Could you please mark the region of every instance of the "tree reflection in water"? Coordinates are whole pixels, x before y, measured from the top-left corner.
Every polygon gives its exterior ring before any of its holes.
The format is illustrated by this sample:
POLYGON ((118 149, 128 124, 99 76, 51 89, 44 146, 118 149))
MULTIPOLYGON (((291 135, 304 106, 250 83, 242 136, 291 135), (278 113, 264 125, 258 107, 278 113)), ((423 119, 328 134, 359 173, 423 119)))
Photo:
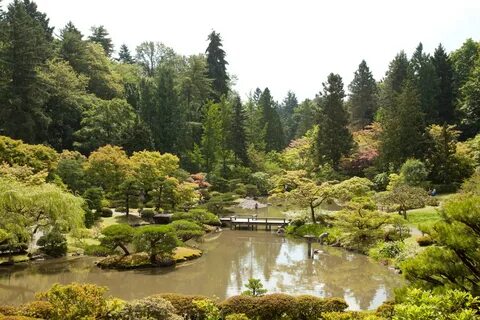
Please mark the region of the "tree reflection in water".
POLYGON ((109 294, 125 299, 134 299, 161 292, 174 292, 188 294, 200 294, 222 298, 241 293, 249 278, 259 278, 270 292, 283 292, 293 294, 312 294, 325 297, 344 297, 352 309, 373 309, 393 295, 393 289, 403 284, 401 277, 382 266, 370 261, 367 257, 351 253, 341 249, 317 246, 321 252, 313 259, 307 259, 306 243, 302 240, 288 239, 277 236, 273 233, 263 231, 232 231, 228 230, 209 238, 200 245, 205 252, 202 258, 167 269, 150 269, 126 271, 100 270, 92 264, 97 258, 79 257, 38 262, 0 269, 0 304, 18 304, 32 300, 35 292, 46 290, 54 283, 88 282, 110 287, 109 294))

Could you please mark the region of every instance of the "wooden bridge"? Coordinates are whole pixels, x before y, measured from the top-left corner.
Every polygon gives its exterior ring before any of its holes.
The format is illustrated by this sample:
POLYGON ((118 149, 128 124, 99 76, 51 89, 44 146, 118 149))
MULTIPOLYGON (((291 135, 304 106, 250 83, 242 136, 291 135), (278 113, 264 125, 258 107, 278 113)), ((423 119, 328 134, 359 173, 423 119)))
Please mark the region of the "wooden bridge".
POLYGON ((231 216, 229 217, 224 217, 220 218, 222 225, 226 225, 230 226, 230 229, 235 229, 246 228, 249 230, 258 230, 258 226, 264 226, 265 230, 272 230, 272 226, 276 226, 280 227, 285 226, 291 221, 289 219, 272 217, 270 218, 258 218, 254 216, 252 217, 243 217, 231 216))

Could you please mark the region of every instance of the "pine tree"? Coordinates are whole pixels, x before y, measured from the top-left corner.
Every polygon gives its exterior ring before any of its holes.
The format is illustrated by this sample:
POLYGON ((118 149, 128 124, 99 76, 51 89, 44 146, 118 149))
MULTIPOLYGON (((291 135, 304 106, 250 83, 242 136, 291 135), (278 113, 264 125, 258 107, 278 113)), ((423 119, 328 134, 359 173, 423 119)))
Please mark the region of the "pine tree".
POLYGON ((36 5, 28 1, 16 0, 9 5, 5 18, 5 40, 8 45, 2 49, 3 55, 1 61, 6 85, 2 87, 1 101, 2 107, 0 125, 6 135, 32 143, 39 142, 44 137, 50 121, 43 107, 44 93, 39 90, 39 82, 37 78, 37 69, 45 64, 46 60, 51 56, 52 50, 51 36, 48 32, 48 20, 44 14, 36 11, 36 5))
POLYGON ((127 45, 126 44, 122 44, 120 47, 119 53, 118 56, 118 61, 122 63, 128 64, 132 64, 135 63, 135 59, 133 58, 127 45))
POLYGON ((345 109, 343 100, 345 96, 342 79, 338 74, 331 73, 328 77, 326 83, 323 83, 323 94, 320 105, 319 128, 316 142, 317 160, 320 164, 329 163, 337 170, 341 157, 349 154, 353 145, 353 138, 347 127, 348 125, 348 114, 345 109))
POLYGON ((233 102, 233 116, 231 126, 231 143, 235 158, 235 163, 237 164, 239 160, 243 165, 247 166, 249 161, 247 153, 247 146, 245 128, 245 122, 246 118, 244 110, 239 96, 235 95, 233 102))
POLYGON ((229 91, 228 85, 230 80, 226 70, 228 63, 225 59, 226 54, 222 47, 222 41, 219 33, 212 31, 210 35, 208 36, 209 44, 206 50, 207 57, 208 71, 209 78, 213 80, 213 88, 212 99, 217 102, 219 102, 222 95, 227 95, 229 91))
POLYGON ((377 86, 372 74, 365 61, 363 59, 355 73, 353 81, 349 85, 350 94, 349 105, 352 126, 357 129, 361 129, 372 122, 377 108, 377 86))
POLYGON ((394 102, 395 108, 385 109, 380 120, 382 131, 380 138, 380 153, 384 167, 387 168, 393 165, 397 169, 409 158, 423 159, 426 148, 424 132, 425 132, 425 127, 423 114, 421 108, 420 96, 412 82, 407 81, 402 92, 394 98, 394 102))
POLYGON ((453 83, 453 74, 452 65, 450 59, 442 45, 440 43, 435 51, 432 59, 438 80, 439 89, 435 98, 435 108, 438 113, 438 119, 440 123, 446 123, 451 124, 455 122, 454 115, 453 83))
POLYGON ((291 91, 288 91, 287 95, 284 100, 280 107, 279 112, 282 122, 284 130, 285 138, 285 142, 290 142, 294 137, 297 130, 297 124, 295 121, 294 114, 295 110, 298 106, 298 101, 295 94, 291 91))
POLYGON ((421 109, 424 114, 424 117, 427 124, 437 123, 439 116, 438 109, 435 108, 436 104, 436 98, 439 93, 439 84, 435 66, 430 56, 424 53, 422 42, 417 47, 409 63, 410 71, 410 76, 419 94, 421 109))
POLYGON ((97 26, 99 27, 93 26, 91 29, 92 33, 89 37, 89 41, 95 42, 101 45, 105 51, 106 55, 110 57, 113 51, 113 44, 108 32, 103 25, 97 26))
POLYGON ((265 89, 259 99, 258 105, 261 112, 261 119, 260 124, 263 128, 264 131, 265 151, 270 151, 274 150, 278 151, 285 147, 283 130, 281 122, 275 104, 268 88, 265 89))

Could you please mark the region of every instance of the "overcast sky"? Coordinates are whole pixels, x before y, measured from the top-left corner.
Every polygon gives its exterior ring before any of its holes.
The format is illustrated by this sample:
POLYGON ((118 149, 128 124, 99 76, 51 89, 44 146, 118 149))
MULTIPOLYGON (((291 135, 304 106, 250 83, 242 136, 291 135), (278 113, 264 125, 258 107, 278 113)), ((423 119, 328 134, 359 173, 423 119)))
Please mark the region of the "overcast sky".
POLYGON ((104 25, 110 33, 117 49, 122 43, 126 43, 132 51, 142 41, 160 41, 171 47, 177 52, 185 55, 205 52, 207 35, 214 29, 221 34, 229 65, 228 71, 238 77, 236 89, 244 97, 257 87, 263 88, 268 86, 276 100, 282 100, 288 90, 292 90, 301 99, 314 97, 330 72, 338 73, 343 77, 345 86, 352 80, 354 72, 362 59, 366 60, 377 80, 383 78, 389 62, 403 48, 409 57, 419 42, 423 43, 426 50, 432 52, 440 42, 450 51, 456 49, 469 37, 480 40, 480 0, 437 1, 416 0, 398 1, 348 0, 322 1, 306 0, 284 1, 239 0, 235 1, 217 0, 173 0, 167 1, 145 0, 36 0, 40 10, 47 13, 56 32, 70 20, 85 34, 89 34, 89 28, 93 25, 104 25))

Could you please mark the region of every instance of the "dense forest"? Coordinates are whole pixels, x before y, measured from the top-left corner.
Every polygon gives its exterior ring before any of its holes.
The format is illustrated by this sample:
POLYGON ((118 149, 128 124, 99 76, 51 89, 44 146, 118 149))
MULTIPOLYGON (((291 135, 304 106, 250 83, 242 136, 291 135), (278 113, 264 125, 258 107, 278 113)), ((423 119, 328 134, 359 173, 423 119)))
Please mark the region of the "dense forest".
POLYGON ((401 270, 414 286, 423 290, 445 288, 461 291, 442 291, 443 296, 426 296, 426 291, 411 291, 403 294, 407 302, 417 299, 418 305, 429 304, 431 299, 445 299, 462 294, 469 316, 461 319, 474 319, 480 291, 479 249, 480 113, 480 42, 468 38, 459 49, 447 52, 441 44, 431 53, 425 52, 421 42, 409 57, 403 49, 391 61, 383 79, 375 79, 365 60, 361 60, 351 83, 346 87, 340 74, 330 73, 325 80, 319 79, 319 94, 300 102, 293 91, 277 102, 268 88, 256 88, 243 100, 233 87, 236 76, 228 71, 228 54, 223 48, 221 34, 215 31, 206 36, 205 51, 185 57, 161 42, 145 41, 133 49, 124 44, 117 48, 104 25, 93 26, 89 35, 83 35, 72 21, 55 32, 47 17, 31 0, 15 0, 0 11, 0 253, 9 255, 29 251, 37 231, 43 232, 43 243, 62 243, 62 256, 67 250, 67 237, 95 238, 89 230, 102 217, 112 217, 112 210, 128 215, 133 207, 149 223, 158 212, 173 212, 178 218, 173 236, 170 228, 141 227, 136 235, 131 226, 119 225, 99 230, 96 249, 110 254, 120 247, 128 257, 127 246, 137 240, 145 242, 138 252, 149 252, 152 265, 159 254, 158 244, 144 240, 159 233, 172 235, 168 257, 180 242, 213 230, 219 223, 218 217, 228 213, 235 199, 247 197, 268 197, 269 201, 284 201, 302 211, 285 230, 296 236, 328 234, 325 242, 377 258, 401 270), (418 226, 408 215, 411 209, 423 208, 429 205, 441 210, 427 226, 418 226), (409 244, 411 223, 422 230, 422 237, 409 244), (333 213, 321 208, 332 202, 340 208, 333 213), (436 194, 446 194, 451 198, 440 206, 436 194))

